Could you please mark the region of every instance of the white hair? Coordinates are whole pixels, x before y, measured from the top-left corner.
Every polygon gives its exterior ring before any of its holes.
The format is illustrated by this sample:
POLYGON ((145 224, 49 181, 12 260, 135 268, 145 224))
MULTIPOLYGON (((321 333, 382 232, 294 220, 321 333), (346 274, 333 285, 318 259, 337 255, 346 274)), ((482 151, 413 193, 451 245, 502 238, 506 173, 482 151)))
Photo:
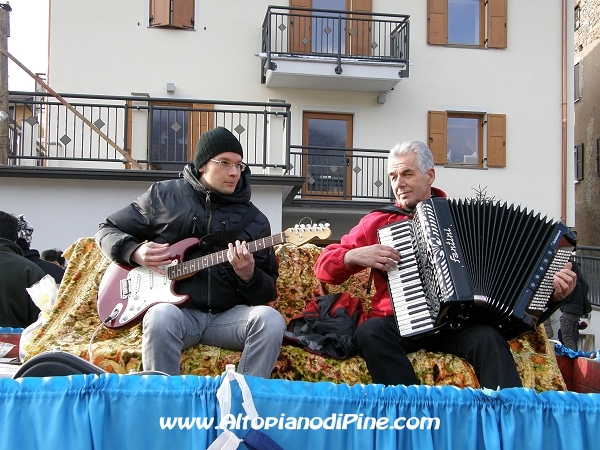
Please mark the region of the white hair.
POLYGON ((412 141, 405 141, 401 143, 396 143, 389 153, 388 158, 388 174, 394 172, 393 167, 396 159, 401 156, 406 155, 412 152, 416 154, 417 158, 417 167, 422 173, 426 173, 430 169, 434 169, 434 163, 432 154, 428 146, 424 142, 414 140, 412 141))

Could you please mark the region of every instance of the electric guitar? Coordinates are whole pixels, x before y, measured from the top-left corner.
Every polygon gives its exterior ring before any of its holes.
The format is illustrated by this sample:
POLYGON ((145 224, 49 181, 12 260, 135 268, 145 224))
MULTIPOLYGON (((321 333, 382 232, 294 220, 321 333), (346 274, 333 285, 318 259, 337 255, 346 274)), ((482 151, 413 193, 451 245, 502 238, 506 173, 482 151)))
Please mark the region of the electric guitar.
MULTIPOLYGON (((97 307, 99 316, 106 326, 114 329, 131 327, 140 321, 147 310, 155 304, 170 303, 181 307, 189 300, 188 296, 179 294, 175 290, 176 281, 186 278, 204 269, 227 261, 227 249, 222 251, 186 261, 184 259, 187 251, 199 243, 198 238, 188 238, 169 246, 174 258, 170 264, 162 266, 163 274, 145 267, 133 268, 114 263, 109 265, 99 285, 97 307)), ((303 244, 315 238, 326 239, 332 234, 328 224, 310 226, 298 225, 274 236, 259 239, 246 244, 251 253, 283 243, 303 244)))

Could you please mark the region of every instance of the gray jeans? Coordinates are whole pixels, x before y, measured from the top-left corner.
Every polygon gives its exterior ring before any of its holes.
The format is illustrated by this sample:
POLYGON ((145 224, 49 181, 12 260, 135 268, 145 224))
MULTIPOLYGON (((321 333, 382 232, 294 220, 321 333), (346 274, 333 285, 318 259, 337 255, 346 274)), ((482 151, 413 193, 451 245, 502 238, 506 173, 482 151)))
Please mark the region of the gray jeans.
POLYGON ((569 313, 563 312, 560 326, 563 344, 564 346, 573 350, 577 352, 577 345, 575 341, 575 337, 578 330, 578 326, 580 318, 580 316, 574 315, 569 313))
POLYGON ((269 378, 279 354, 285 330, 285 321, 279 312, 269 306, 248 306, 240 305, 218 314, 207 313, 191 308, 183 308, 167 303, 161 303, 150 308, 143 318, 142 362, 144 370, 160 371, 172 375, 179 375, 181 351, 198 343, 235 350, 243 350, 237 371, 243 374, 269 378))

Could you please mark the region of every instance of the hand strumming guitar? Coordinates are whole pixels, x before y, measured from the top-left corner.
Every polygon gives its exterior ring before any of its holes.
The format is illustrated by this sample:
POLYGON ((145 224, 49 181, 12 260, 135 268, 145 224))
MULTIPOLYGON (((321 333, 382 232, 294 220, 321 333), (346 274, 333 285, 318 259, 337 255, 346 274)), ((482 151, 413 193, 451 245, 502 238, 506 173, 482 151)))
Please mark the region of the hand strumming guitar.
POLYGON ((162 274, 165 272, 159 266, 167 265, 172 262, 174 258, 169 249, 170 247, 168 243, 160 244, 153 242, 146 242, 139 246, 132 254, 131 259, 136 263, 140 265, 162 274))

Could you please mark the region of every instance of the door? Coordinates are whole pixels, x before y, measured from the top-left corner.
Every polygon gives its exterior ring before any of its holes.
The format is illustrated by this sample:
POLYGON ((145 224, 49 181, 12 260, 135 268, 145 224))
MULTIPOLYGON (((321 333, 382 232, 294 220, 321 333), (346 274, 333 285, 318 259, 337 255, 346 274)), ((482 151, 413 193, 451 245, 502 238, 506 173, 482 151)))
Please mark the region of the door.
POLYGON ((352 190, 351 162, 352 158, 353 115, 349 114, 322 113, 317 112, 305 112, 303 118, 303 155, 302 159, 303 175, 307 177, 302 193, 311 196, 315 195, 324 198, 337 198, 350 199, 352 190))

